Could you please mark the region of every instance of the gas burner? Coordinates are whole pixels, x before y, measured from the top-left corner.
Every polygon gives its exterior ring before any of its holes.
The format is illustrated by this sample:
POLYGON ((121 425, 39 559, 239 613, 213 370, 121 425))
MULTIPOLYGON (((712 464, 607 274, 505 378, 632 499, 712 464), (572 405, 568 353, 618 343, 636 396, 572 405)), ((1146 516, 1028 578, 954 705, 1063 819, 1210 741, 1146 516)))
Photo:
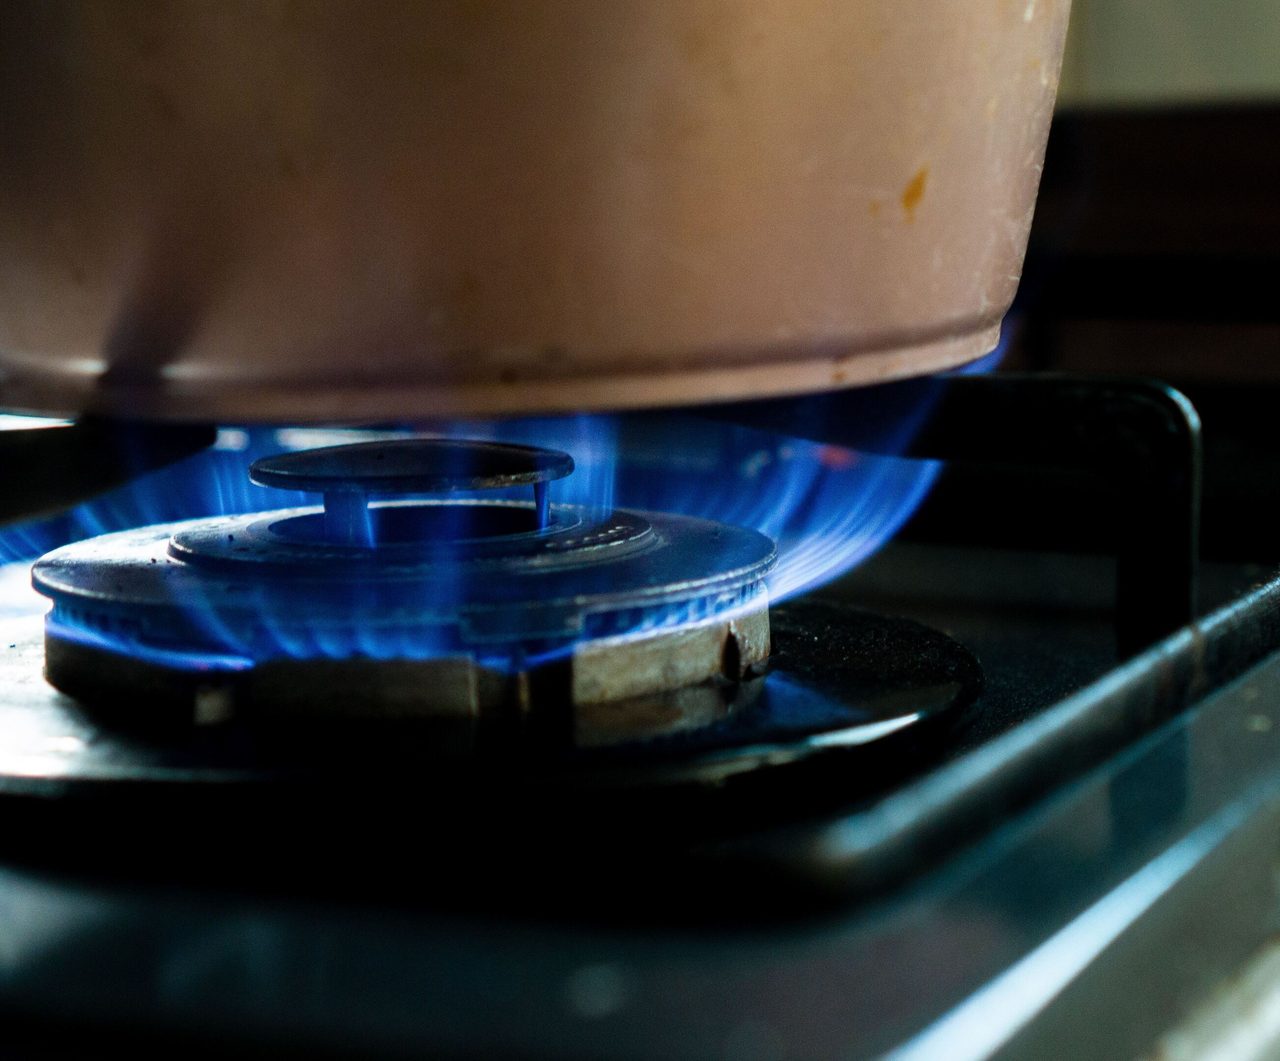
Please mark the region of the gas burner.
MULTIPOLYGON (((754 531, 683 516, 620 510, 602 515, 577 505, 550 504, 548 483, 572 472, 567 453, 497 443, 405 438, 306 451, 259 460, 249 474, 259 485, 324 493, 324 506, 189 521, 115 533, 66 546, 43 557, 33 568, 34 587, 54 601, 45 632, 46 674, 52 685, 86 702, 158 709, 195 721, 220 721, 233 716, 361 716, 429 718, 461 726, 523 724, 546 703, 581 709, 748 676, 770 652, 765 576, 776 558, 772 541, 754 531), (439 497, 381 500, 389 495, 440 494, 532 485, 533 501, 439 497)), ((692 695, 689 710, 655 723, 662 731, 708 720, 707 696, 692 695)))
POLYGON ((939 631, 907 619, 884 616, 833 602, 785 602, 773 612, 776 641, 767 674, 673 690, 577 712, 574 741, 542 740, 488 745, 489 755, 459 757, 429 719, 382 720, 359 726, 321 717, 305 728, 279 718, 251 726, 127 728, 52 689, 40 676, 41 649, 38 625, 7 631, 15 640, 0 657, 0 683, 9 693, 0 704, 0 799, 8 794, 93 795, 100 800, 63 800, 70 820, 87 808, 115 808, 136 797, 148 808, 162 789, 168 805, 187 797, 193 808, 208 805, 219 820, 238 792, 251 800, 246 828, 266 811, 272 793, 288 808, 298 796, 314 811, 319 801, 337 800, 346 814, 359 804, 386 808, 389 791, 454 800, 466 807, 464 833, 488 837, 494 829, 531 836, 583 828, 596 846, 617 828, 600 831, 598 817, 637 797, 636 812, 650 817, 652 794, 704 792, 715 802, 741 794, 784 792, 780 807, 827 791, 844 800, 887 770, 915 762, 928 740, 951 733, 977 699, 983 685, 981 666, 969 650, 939 631), (586 792, 609 799, 575 804, 571 815, 546 815, 547 802, 586 792), (811 782, 807 787, 786 784, 802 772, 811 782))

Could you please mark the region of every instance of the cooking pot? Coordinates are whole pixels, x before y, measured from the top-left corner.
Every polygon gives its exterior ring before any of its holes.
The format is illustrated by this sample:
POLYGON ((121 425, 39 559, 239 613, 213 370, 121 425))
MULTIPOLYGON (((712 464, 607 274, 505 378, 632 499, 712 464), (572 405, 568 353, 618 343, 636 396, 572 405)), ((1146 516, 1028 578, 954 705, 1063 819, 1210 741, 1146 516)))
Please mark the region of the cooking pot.
POLYGON ((7 0, 0 32, 0 405, 61 413, 92 411, 160 418, 322 421, 672 404, 834 388, 945 369, 991 350, 1018 282, 1059 70, 1068 0, 436 0, 422 3, 7 0))

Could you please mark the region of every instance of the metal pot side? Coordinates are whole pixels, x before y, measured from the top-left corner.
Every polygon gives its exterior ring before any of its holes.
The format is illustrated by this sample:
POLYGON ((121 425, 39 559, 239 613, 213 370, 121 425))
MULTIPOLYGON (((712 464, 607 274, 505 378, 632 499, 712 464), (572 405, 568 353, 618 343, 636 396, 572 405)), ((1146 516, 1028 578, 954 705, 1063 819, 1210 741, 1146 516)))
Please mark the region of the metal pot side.
POLYGON ((988 352, 1018 285, 1065 37, 1068 0, 537 0, 394 2, 8 2, 0 26, 0 405, 63 413, 88 410, 162 418, 322 421, 672 404, 825 389, 936 371, 988 352))

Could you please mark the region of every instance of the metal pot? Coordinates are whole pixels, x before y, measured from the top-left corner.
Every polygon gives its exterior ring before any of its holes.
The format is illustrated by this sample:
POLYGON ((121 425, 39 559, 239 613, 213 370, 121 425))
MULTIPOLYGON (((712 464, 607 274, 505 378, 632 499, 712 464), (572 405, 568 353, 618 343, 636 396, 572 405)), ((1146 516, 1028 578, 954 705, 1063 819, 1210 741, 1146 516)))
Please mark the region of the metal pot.
POLYGON ((989 351, 1017 286, 1058 75, 1068 0, 445 0, 433 2, 65 2, 8 0, 0 31, 0 405, 64 412, 94 410, 163 418, 337 420, 666 404, 823 389, 943 369, 989 351))

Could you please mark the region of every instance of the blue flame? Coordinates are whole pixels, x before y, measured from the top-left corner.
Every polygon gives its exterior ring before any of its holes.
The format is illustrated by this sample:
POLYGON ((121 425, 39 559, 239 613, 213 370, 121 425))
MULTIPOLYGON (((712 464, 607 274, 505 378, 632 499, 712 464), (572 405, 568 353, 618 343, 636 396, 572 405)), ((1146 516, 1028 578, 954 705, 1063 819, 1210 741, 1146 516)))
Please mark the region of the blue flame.
MULTIPOLYGON (((874 454, 807 441, 684 413, 615 416, 587 415, 437 425, 430 433, 522 443, 561 449, 574 456, 575 473, 551 485, 553 503, 578 505, 601 515, 618 508, 678 513, 757 530, 778 543, 778 561, 767 583, 771 601, 777 602, 837 578, 874 553, 916 510, 940 471, 937 463, 898 457, 928 415, 934 393, 927 382, 881 396, 890 408, 874 454)), ((114 531, 205 516, 225 515, 321 504, 320 496, 263 488, 248 481, 251 461, 276 452, 416 433, 403 426, 376 432, 366 430, 227 426, 211 449, 56 517, 0 531, 0 562, 27 562, 62 544, 114 531)), ((265 609, 260 621, 278 654, 299 657, 356 654, 377 658, 416 653, 395 636, 362 631, 353 642, 329 644, 324 630, 300 633, 265 609)), ((202 601, 189 602, 215 642, 241 650, 246 632, 219 628, 221 621, 202 601)), ((832 415, 850 415, 848 395, 827 396, 832 415)), ((999 354, 974 367, 985 370, 999 354)))

